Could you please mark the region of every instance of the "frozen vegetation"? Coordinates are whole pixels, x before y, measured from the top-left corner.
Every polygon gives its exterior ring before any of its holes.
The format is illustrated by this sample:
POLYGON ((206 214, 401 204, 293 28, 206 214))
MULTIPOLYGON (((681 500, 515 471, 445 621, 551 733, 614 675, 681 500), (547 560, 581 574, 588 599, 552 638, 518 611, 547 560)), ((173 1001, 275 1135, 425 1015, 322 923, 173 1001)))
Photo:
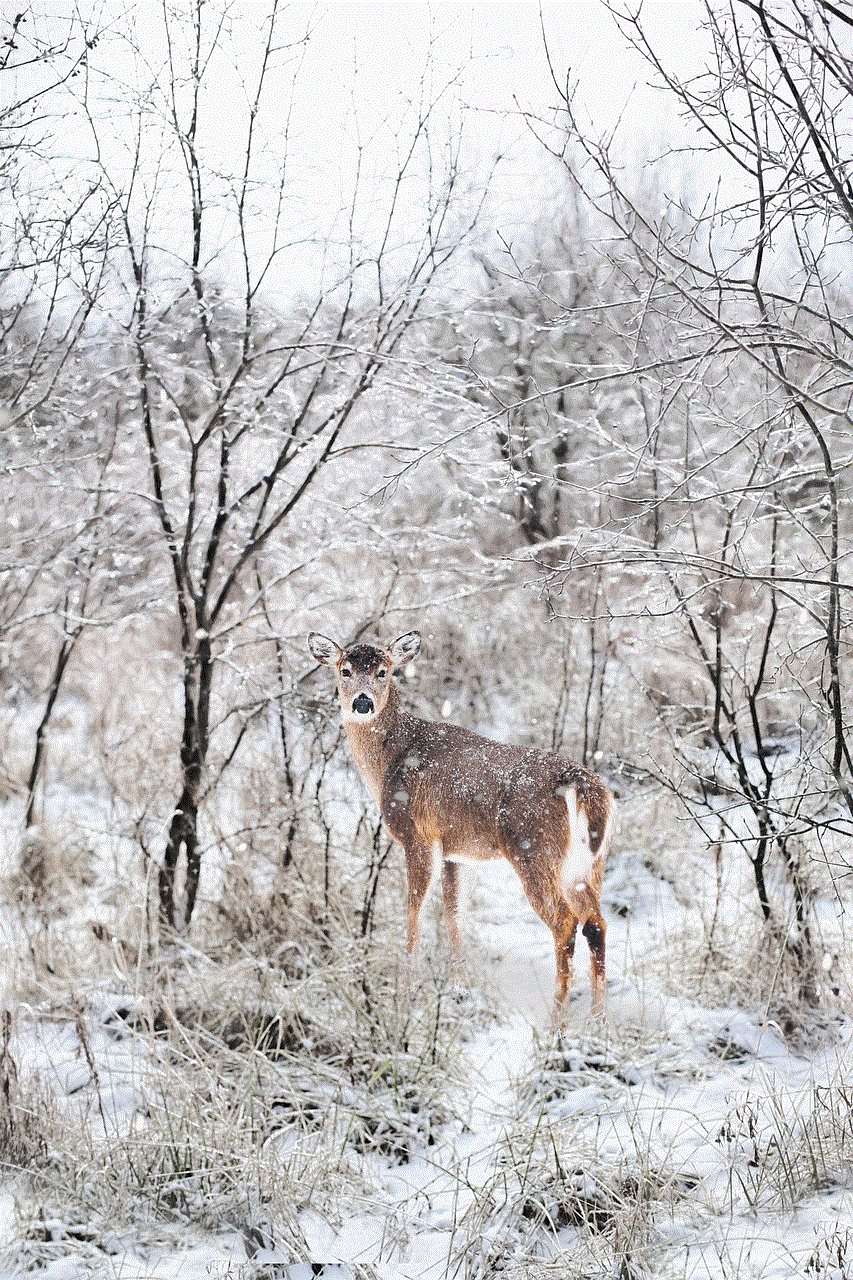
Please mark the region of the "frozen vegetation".
POLYGON ((286 811, 261 793, 252 823, 228 787, 210 813, 209 867, 194 928, 187 937, 151 948, 141 916, 149 870, 132 838, 136 820, 126 805, 71 784, 92 751, 86 699, 63 702, 51 737, 57 779, 44 797, 45 818, 20 858, 21 801, 7 800, 3 823, 7 994, 2 1063, 5 1178, 1 1217, 7 1273, 58 1276, 308 1276, 298 1263, 325 1262, 327 1276, 846 1276, 851 1269, 853 1125, 845 922, 833 897, 824 902, 820 1012, 792 999, 750 899, 748 865, 732 861, 721 881, 714 851, 653 786, 612 780, 620 796, 620 831, 605 880, 610 979, 606 1033, 590 1027, 588 980, 581 972, 567 1028, 557 1040, 547 1031, 553 978, 553 944, 506 863, 489 863, 468 880, 464 985, 452 982, 436 894, 411 992, 402 958, 404 892, 401 854, 389 853, 343 756, 327 780, 326 830, 305 815, 286 876, 277 863, 286 811))
POLYGON ((0 1274, 52 1280, 235 1277, 251 1280, 535 1280, 544 1277, 848 1280, 853 1273, 853 1020, 850 960, 853 775, 850 638, 853 315, 849 18, 839 4, 704 5, 705 69, 691 75, 654 58, 640 16, 622 15, 621 34, 649 59, 672 111, 672 134, 649 160, 636 142, 584 127, 554 46, 547 95, 507 120, 501 158, 486 163, 466 102, 477 68, 446 69, 438 36, 400 93, 326 82, 322 156, 310 125, 326 28, 298 6, 170 3, 144 28, 108 0, 94 14, 30 6, 3 20, 0 325, 0 1274), (602 775, 620 813, 601 893, 607 928, 607 1026, 593 1023, 583 944, 565 1028, 552 1033, 553 941, 503 861, 465 872, 465 971, 453 970, 434 889, 415 967, 405 965, 405 869, 348 754, 328 674, 307 654, 307 632, 385 642, 418 628, 424 650, 399 676, 402 701, 419 715, 506 742, 561 752, 602 775))

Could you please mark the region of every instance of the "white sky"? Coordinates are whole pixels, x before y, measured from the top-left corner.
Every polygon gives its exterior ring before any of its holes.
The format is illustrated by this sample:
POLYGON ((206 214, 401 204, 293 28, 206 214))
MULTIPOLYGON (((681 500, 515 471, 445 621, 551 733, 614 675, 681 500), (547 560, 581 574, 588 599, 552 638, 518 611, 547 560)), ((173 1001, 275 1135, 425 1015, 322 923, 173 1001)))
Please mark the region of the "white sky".
MULTIPOLYGON (((483 170, 498 149, 515 157, 492 181, 492 208, 510 237, 512 224, 529 225, 549 196, 551 185, 541 148, 521 116, 523 110, 550 118, 557 101, 542 35, 543 25, 555 72, 577 86, 574 102, 581 121, 586 113, 595 134, 606 135, 620 120, 620 135, 627 154, 655 153, 672 128, 672 95, 649 87, 649 64, 631 48, 602 0, 517 0, 513 3, 331 3, 320 8, 300 1, 287 11, 296 29, 315 17, 317 25, 300 74, 300 112, 307 138, 332 140, 354 105, 362 128, 381 118, 400 93, 415 94, 428 65, 434 85, 462 69, 457 98, 469 109, 468 136, 476 138, 483 170)), ((686 76, 696 69, 707 42, 700 27, 705 8, 700 0, 644 1, 643 27, 667 64, 686 76)))
MULTIPOLYGON (((444 83, 443 77, 459 75, 458 101, 469 109, 468 137, 475 136, 484 169, 496 150, 511 150, 516 158, 493 181, 494 207, 505 212, 507 225, 537 216, 548 183, 542 153, 520 111, 549 116, 557 101, 542 36, 543 25, 555 72, 577 86, 575 104, 582 119, 585 111, 596 134, 606 134, 621 120, 620 133, 629 152, 655 151, 671 127, 672 95, 648 87, 649 66, 631 47, 602 0, 517 0, 513 3, 334 3, 318 5, 298 1, 287 9, 288 29, 296 33, 316 23, 299 76, 300 89, 294 125, 311 150, 326 151, 320 171, 346 153, 346 140, 338 153, 333 139, 349 134, 354 113, 363 137, 399 104, 399 95, 416 96, 426 71, 433 86, 444 83)), ((645 0, 642 10, 644 28, 666 62, 685 76, 696 68, 706 43, 700 28, 704 7, 700 0, 645 0)), ((324 172, 331 186, 334 175, 324 172)))
MULTIPOLYGON (((602 0, 520 0, 510 3, 427 3, 416 0, 405 3, 377 2, 330 3, 324 7, 318 29, 330 60, 330 79, 347 78, 354 48, 359 66, 370 73, 378 90, 406 76, 418 65, 430 36, 434 36, 438 52, 452 62, 469 51, 482 72, 471 86, 473 98, 485 107, 507 108, 515 95, 525 103, 553 96, 540 32, 543 24, 558 70, 570 66, 580 82, 582 95, 592 107, 611 113, 645 77, 645 64, 627 48, 614 20, 602 0)), ((643 24, 662 51, 681 62, 696 55, 696 32, 705 7, 697 0, 645 0, 642 6, 643 24)), ((320 13, 316 6, 300 2, 290 7, 294 14, 320 13)))
MULTIPOLYGON (((662 95, 650 93, 645 84, 649 69, 641 57, 630 49, 603 0, 518 0, 514 3, 331 3, 323 8, 312 53, 323 60, 316 73, 318 114, 335 101, 340 88, 350 82, 354 65, 358 67, 362 94, 379 98, 417 77, 431 38, 437 58, 454 67, 470 52, 472 64, 464 83, 468 103, 486 112, 511 110, 514 103, 541 108, 555 99, 542 40, 543 24, 556 69, 562 75, 568 67, 591 116, 608 128, 628 103, 635 125, 654 131, 666 118, 667 104, 662 95)), ((699 28, 705 6, 697 0, 645 0, 642 6, 643 25, 668 62, 686 72, 694 65, 703 43, 699 28)), ((321 11, 300 1, 289 9, 296 19, 321 11)))
MULTIPOLYGON (((476 188, 478 163, 486 166, 497 150, 514 154, 494 185, 494 206, 511 222, 527 223, 539 213, 546 182, 542 153, 520 112, 549 117, 557 101, 542 40, 543 24, 556 73, 577 85, 575 103, 579 116, 588 115, 595 133, 604 134, 624 115, 621 128, 635 155, 657 145, 669 129, 672 98, 647 88, 648 66, 630 47, 601 0, 517 0, 513 3, 401 3, 296 1, 281 8, 279 39, 288 47, 281 56, 282 69, 269 83, 263 110, 265 138, 276 161, 288 129, 287 151, 298 179, 289 196, 293 241, 314 236, 323 222, 333 240, 347 238, 342 213, 361 141, 370 166, 380 174, 386 150, 408 136, 400 120, 403 99, 430 101, 452 79, 454 88, 438 98, 435 137, 453 132, 463 113, 467 113, 465 164, 476 188)), ((245 151, 246 87, 254 81, 262 44, 260 28, 269 5, 258 0, 234 0, 228 7, 230 28, 208 89, 204 142, 207 160, 223 175, 239 176, 245 151)), ((108 22, 113 34, 90 54, 116 81, 143 89, 167 57, 163 33, 163 0, 92 0, 88 8, 94 22, 108 22)), ((695 68, 705 42, 698 30, 704 7, 700 0, 644 0, 642 23, 668 63, 685 75, 695 68)), ((98 148, 120 185, 122 168, 133 164, 135 125, 112 108, 112 93, 120 103, 127 91, 108 86, 100 92, 103 112, 98 148)), ((64 128, 68 156, 92 154, 92 133, 84 110, 70 110, 64 128)), ((42 11, 58 32, 65 17, 87 10, 75 0, 42 0, 42 11)), ((189 55, 172 30, 178 65, 189 67, 189 55)), ((415 182, 408 195, 416 208, 423 197, 415 182)), ((260 246, 266 233, 261 209, 256 231, 260 246)), ((370 202, 370 177, 360 185, 370 202)), ((223 232, 224 254, 232 233, 223 232)), ((212 0, 205 14, 219 12, 212 0)), ((395 172, 392 155, 385 174, 395 172)), ((79 93, 79 79, 68 86, 79 93)), ((169 218, 169 201, 160 217, 169 218)))
MULTIPOLYGON (((337 129, 354 104, 367 121, 372 109, 380 115, 400 92, 415 94, 428 64, 436 84, 444 71, 459 74, 460 99, 479 114, 484 140, 501 135, 498 120, 520 107, 543 113, 557 98, 548 69, 542 37, 543 25, 556 71, 578 85, 576 104, 585 107, 597 130, 607 131, 627 107, 626 128, 654 139, 666 126, 672 106, 666 95, 648 90, 648 65, 628 45, 603 0, 516 0, 512 3, 376 0, 295 0, 280 6, 279 30, 284 41, 298 42, 306 30, 312 30, 299 75, 299 132, 322 134, 337 129)), ((58 39, 70 18, 83 14, 93 29, 105 25, 114 37, 125 38, 127 54, 134 46, 151 69, 163 61, 162 18, 164 11, 178 11, 158 0, 35 0, 29 22, 47 24, 58 39)), ((699 29, 704 10, 703 0, 613 0, 614 7, 641 7, 643 25, 668 64, 687 75, 708 43, 699 29)), ((258 0, 230 0, 228 6, 232 51, 251 79, 253 62, 260 49, 260 28, 269 5, 258 0)), ((123 71, 120 44, 109 39, 109 56, 120 77, 123 71)), ((228 101, 223 102, 223 139, 227 136, 228 101)), ((37 66, 24 73, 30 77, 41 74, 37 66)), ((97 61, 104 44, 89 55, 97 61)), ((219 11, 210 0, 207 14, 219 11)))
MULTIPOLYGON (((307 53, 303 82, 315 85, 312 128, 321 129, 340 120, 347 108, 349 86, 356 84, 356 99, 362 111, 387 103, 400 88, 415 90, 430 48, 434 64, 456 70, 470 59, 462 78, 461 97, 478 115, 484 153, 511 134, 525 132, 516 114, 519 108, 543 113, 556 102, 556 92, 549 72, 542 36, 543 25, 556 72, 577 84, 576 107, 586 112, 596 132, 607 133, 622 116, 624 132, 655 143, 669 128, 673 101, 666 94, 648 88, 649 66, 628 44, 602 0, 518 0, 514 3, 334 2, 321 8, 299 1, 288 10, 296 26, 319 16, 315 34, 307 53)), ((686 74, 696 67, 706 42, 699 28, 705 6, 698 0, 645 0, 642 6, 643 25, 666 62, 686 74)))

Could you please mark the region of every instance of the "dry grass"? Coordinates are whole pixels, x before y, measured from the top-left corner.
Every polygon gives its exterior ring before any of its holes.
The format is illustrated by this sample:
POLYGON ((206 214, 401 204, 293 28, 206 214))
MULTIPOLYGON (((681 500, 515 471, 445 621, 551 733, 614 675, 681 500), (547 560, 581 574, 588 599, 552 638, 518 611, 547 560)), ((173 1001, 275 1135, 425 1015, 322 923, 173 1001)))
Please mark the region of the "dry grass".
MULTIPOLYGON (((39 1207, 22 1214, 16 1258, 22 1268, 55 1255, 59 1241, 85 1229, 86 1249, 107 1251, 116 1238, 158 1239, 178 1224, 213 1232, 232 1229, 248 1242, 273 1235, 276 1251, 295 1262, 308 1256, 299 1216, 309 1206, 333 1222, 370 1198, 377 1169, 428 1150, 449 1120, 448 1095, 459 1073, 460 1021, 442 983, 425 974, 411 995, 395 949, 380 937, 329 939, 326 931, 305 934, 297 974, 245 950, 235 959, 235 948, 202 950, 178 941, 128 973, 125 983, 88 984, 86 997, 70 996, 80 977, 69 981, 69 1003, 8 1019, 0 1061, 0 1135, 3 1163, 20 1190, 21 1203, 39 1207), (59 1235, 44 1225, 48 1219, 66 1225, 59 1235)), ((256 939, 275 950, 275 938, 256 939)))
MULTIPOLYGON (((6 880, 14 927, 8 936, 7 1018, 0 1028, 0 1150, 19 1213, 12 1265, 34 1271, 77 1250, 95 1274, 124 1250, 176 1239, 186 1231, 232 1232, 246 1254, 246 1276, 262 1275, 266 1254, 287 1263, 306 1260, 305 1216, 308 1206, 334 1226, 363 1210, 387 1214, 389 1239, 408 1228, 406 1204, 391 1204, 386 1184, 414 1163, 431 1164, 465 1204, 449 1229, 451 1274, 462 1280, 608 1274, 631 1279, 684 1273, 683 1241, 706 1232, 723 1258, 750 1215, 792 1210, 841 1183, 853 1157, 849 1121, 853 1101, 841 1079, 790 1094, 781 1083, 742 1088, 710 1125, 693 1092, 683 1124, 712 1174, 703 1188, 691 1180, 682 1136, 667 1129, 674 1101, 748 1062, 753 1050, 721 1035, 690 1043, 689 1029, 618 1026, 604 1039, 536 1039, 484 1162, 470 1183, 453 1144, 471 1121, 471 1045, 493 1013, 451 993, 441 961, 425 965, 411 983, 400 961, 403 870, 363 813, 348 767, 334 760, 321 780, 318 741, 308 732, 295 749, 302 773, 297 796, 268 783, 270 756, 251 753, 204 809, 205 877, 190 936, 166 944, 158 939, 151 909, 167 788, 161 743, 150 760, 129 729, 113 759, 115 792, 111 810, 43 823, 6 880), (295 816, 291 865, 281 869, 281 848, 295 816)), ((713 848, 698 841, 673 796, 638 783, 620 801, 621 827, 604 892, 630 931, 628 981, 651 1001, 738 1006, 790 1033, 826 1025, 791 999, 796 987, 759 931, 747 866, 720 865, 713 848)), ((841 1229, 815 1242, 810 1275, 833 1280, 851 1250, 841 1229)), ((737 1274, 729 1259, 718 1274, 737 1274)))

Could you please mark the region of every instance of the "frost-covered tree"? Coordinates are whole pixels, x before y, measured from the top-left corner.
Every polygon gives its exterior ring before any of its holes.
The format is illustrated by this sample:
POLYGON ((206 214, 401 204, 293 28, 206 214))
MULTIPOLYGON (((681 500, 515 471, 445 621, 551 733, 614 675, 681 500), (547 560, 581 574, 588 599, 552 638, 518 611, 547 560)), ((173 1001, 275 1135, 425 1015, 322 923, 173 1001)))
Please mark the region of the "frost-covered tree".
POLYGON ((622 30, 647 59, 681 111, 688 144, 697 158, 696 198, 639 199, 609 141, 598 140, 574 117, 571 87, 560 83, 563 133, 551 149, 620 243, 630 245, 640 328, 652 317, 669 317, 669 350, 656 370, 632 360, 647 417, 645 445, 632 453, 632 468, 650 478, 645 495, 619 531, 586 528, 556 579, 582 561, 615 564, 646 581, 645 614, 680 618, 682 644, 693 656, 699 692, 694 722, 701 736, 688 748, 682 705, 672 706, 678 754, 692 779, 681 790, 703 823, 712 791, 729 797, 715 806, 724 839, 743 845, 751 858, 761 912, 803 967, 803 992, 813 994, 808 924, 820 863, 840 885, 853 824, 849 651, 843 623, 851 560, 849 377, 853 353, 849 248, 853 223, 849 151, 850 17, 835 4, 800 5, 796 0, 720 5, 708 2, 704 20, 714 53, 707 70, 685 81, 668 68, 645 35, 641 12, 612 8, 622 30), (770 867, 780 868, 788 890, 774 905, 770 867), (713 171, 713 190, 701 178, 713 171))
MULTIPOLYGON (((355 115, 343 124, 339 174, 310 170, 315 161, 293 118, 299 94, 301 60, 310 37, 275 0, 236 21, 226 5, 184 4, 164 9, 139 39, 123 22, 86 46, 85 75, 64 82, 67 163, 53 153, 53 176, 80 199, 68 225, 79 241, 87 231, 100 248, 100 275, 78 273, 66 281, 63 305, 78 324, 71 350, 105 376, 91 387, 91 413, 102 424, 115 409, 118 437, 110 455, 108 487, 118 493, 136 566, 153 606, 172 613, 181 667, 177 795, 167 823, 158 880, 161 920, 177 925, 176 870, 185 861, 183 919, 192 917, 200 875, 199 812, 212 736, 219 727, 230 738, 220 754, 227 760, 236 752, 250 713, 211 715, 216 676, 241 620, 262 615, 271 583, 317 553, 305 530, 324 527, 322 476, 338 461, 364 405, 397 360, 434 282, 465 238, 480 203, 461 192, 458 129, 440 139, 433 123, 435 99, 453 85, 436 85, 428 66, 417 92, 363 137, 355 115)), ((388 440, 372 438, 368 423, 354 439, 361 450, 388 440)))
POLYGON ((89 393, 75 355, 103 277, 108 202, 98 181, 69 188, 57 182, 53 163, 63 126, 55 109, 57 97, 85 73, 90 52, 97 44, 100 31, 95 17, 43 22, 30 6, 22 6, 0 24, 0 135, 0 507, 0 666, 13 708, 37 671, 35 694, 45 689, 26 781, 25 828, 34 823, 36 788, 42 770, 45 734, 69 658, 92 610, 99 611, 103 582, 96 581, 97 546, 89 534, 106 509, 97 479, 82 498, 78 485, 82 471, 100 472, 101 447, 110 451, 105 437, 98 446, 85 425, 89 393))

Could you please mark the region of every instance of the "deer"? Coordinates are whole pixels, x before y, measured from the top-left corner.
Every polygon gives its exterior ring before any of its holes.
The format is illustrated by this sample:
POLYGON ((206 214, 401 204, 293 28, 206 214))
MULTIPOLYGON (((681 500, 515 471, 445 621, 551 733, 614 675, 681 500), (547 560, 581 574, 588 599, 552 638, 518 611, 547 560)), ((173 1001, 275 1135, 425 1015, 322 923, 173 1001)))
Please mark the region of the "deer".
POLYGON ((333 668, 342 717, 352 757, 378 807, 389 833, 404 849, 408 883, 406 952, 413 959, 419 943, 421 910, 437 869, 440 865, 445 925, 452 953, 459 963, 461 948, 459 921, 460 863, 505 858, 517 873, 530 905, 553 934, 556 963, 552 1026, 559 1029, 566 1020, 572 985, 576 933, 579 925, 589 947, 591 970, 591 1014, 598 1023, 604 1020, 606 926, 601 907, 602 874, 614 823, 614 798, 594 772, 558 753, 496 742, 455 724, 429 721, 403 711, 394 673, 412 661, 421 649, 421 633, 411 630, 388 645, 353 643, 342 646, 315 631, 308 635, 308 648, 316 660, 333 668))

